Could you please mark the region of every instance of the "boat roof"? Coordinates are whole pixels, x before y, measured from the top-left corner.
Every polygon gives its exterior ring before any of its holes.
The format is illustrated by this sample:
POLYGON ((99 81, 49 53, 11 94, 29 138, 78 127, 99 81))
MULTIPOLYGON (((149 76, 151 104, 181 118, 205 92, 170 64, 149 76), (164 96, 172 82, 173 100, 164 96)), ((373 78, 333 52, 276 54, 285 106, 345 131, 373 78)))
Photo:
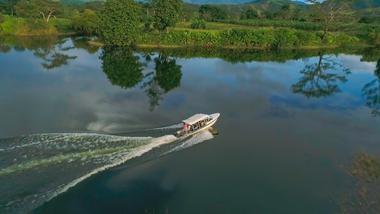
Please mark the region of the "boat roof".
POLYGON ((192 125, 202 120, 204 120, 208 118, 210 116, 206 114, 196 114, 194 115, 189 118, 185 120, 183 120, 183 123, 190 124, 188 125, 192 125))

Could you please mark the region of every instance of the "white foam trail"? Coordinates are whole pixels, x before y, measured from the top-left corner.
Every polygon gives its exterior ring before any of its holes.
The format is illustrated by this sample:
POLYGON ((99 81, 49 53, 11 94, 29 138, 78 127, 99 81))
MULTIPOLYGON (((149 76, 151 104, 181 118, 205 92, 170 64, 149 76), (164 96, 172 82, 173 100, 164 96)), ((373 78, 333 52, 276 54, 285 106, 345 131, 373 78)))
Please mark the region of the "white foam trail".
POLYGON ((0 152, 5 151, 13 150, 15 149, 31 146, 36 145, 42 143, 40 142, 32 142, 32 143, 20 145, 18 146, 14 146, 6 148, 1 149, 0 147, 0 152))
MULTIPOLYGON (((93 175, 126 162, 131 159, 138 157, 158 147, 179 140, 173 135, 168 135, 156 138, 146 137, 125 137, 108 135, 92 134, 66 134, 49 134, 28 136, 19 140, 7 139, 12 144, 26 143, 21 145, 9 147, 9 153, 4 153, 4 155, 12 156, 3 158, 5 168, 0 168, 0 181, 15 185, 26 185, 23 189, 28 189, 34 193, 27 196, 17 197, 18 192, 11 193, 13 200, 0 199, 0 213, 24 213, 29 212, 47 201, 52 199, 93 175), (40 177, 29 177, 28 184, 25 183, 21 176, 28 174, 37 169, 43 170, 47 174, 52 174, 55 183, 46 183, 44 187, 39 187, 29 186, 36 180, 40 180, 40 177), (54 175, 63 168, 68 168, 63 177, 54 175), (23 160, 17 156, 21 153, 28 152, 28 157, 23 160), (71 169, 76 166, 79 169, 71 169), (15 178, 19 179, 16 181, 12 180, 15 178), (80 168, 81 166, 90 168, 80 168), (27 151, 26 147, 30 147, 27 151), (32 142, 35 140, 39 142, 32 142)), ((3 185, 3 191, 10 191, 12 190, 3 185)))
POLYGON ((168 126, 156 128, 150 129, 148 130, 161 130, 174 129, 178 129, 182 127, 182 124, 180 123, 178 124, 176 124, 168 126))
POLYGON ((178 139, 173 135, 168 135, 153 139, 152 142, 139 148, 135 151, 129 152, 128 154, 124 154, 122 159, 114 163, 100 167, 85 175, 76 179, 63 187, 52 195, 46 200, 48 201, 65 192, 79 183, 84 180, 92 176, 93 175, 108 169, 119 165, 124 163, 129 160, 140 156, 148 152, 157 147, 173 142, 178 139))
POLYGON ((167 152, 162 155, 165 155, 174 152, 178 151, 191 147, 195 145, 214 138, 214 136, 209 130, 205 130, 191 137, 190 139, 186 140, 179 145, 175 147, 167 152))
MULTIPOLYGON (((43 143, 44 144, 55 142, 58 140, 63 140, 70 139, 76 137, 97 137, 108 138, 112 135, 110 135, 93 133, 50 133, 46 134, 34 134, 27 136, 30 137, 40 137, 38 138, 44 137, 48 137, 53 139, 47 139, 42 142, 42 141, 27 143, 20 145, 12 146, 5 148, 0 148, 0 152, 12 150, 26 147, 38 145, 43 143)), ((116 136, 112 136, 114 138, 116 138, 114 140, 110 139, 108 139, 108 142, 111 141, 117 140, 130 139, 130 137, 116 136)), ((152 138, 150 137, 133 137, 133 139, 138 140, 144 140, 152 138)))

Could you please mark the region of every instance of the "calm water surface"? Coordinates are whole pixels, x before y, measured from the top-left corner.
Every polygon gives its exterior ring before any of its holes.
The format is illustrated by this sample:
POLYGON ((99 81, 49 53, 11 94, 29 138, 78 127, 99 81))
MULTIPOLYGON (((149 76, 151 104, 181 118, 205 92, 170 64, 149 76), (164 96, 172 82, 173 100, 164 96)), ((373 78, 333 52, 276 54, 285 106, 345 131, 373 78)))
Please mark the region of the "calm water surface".
MULTIPOLYGON (((379 200, 378 194, 368 194, 366 199, 357 196, 361 183, 349 173, 356 156, 363 153, 380 157, 380 52, 376 50, 357 50, 299 52, 295 51, 267 52, 198 51, 190 50, 152 51, 143 50, 135 52, 120 48, 99 49, 87 46, 84 40, 77 38, 64 39, 4 40, 0 46, 0 136, 4 141, 0 149, 0 178, 3 197, 0 201, 0 211, 11 212, 30 210, 37 213, 278 213, 354 213, 358 210, 367 209, 369 213, 379 211, 379 206, 359 207, 361 201, 379 200), (71 174, 70 167, 79 168, 81 162, 63 163, 59 161, 46 163, 39 160, 47 155, 45 150, 31 153, 34 144, 56 142, 40 136, 41 133, 65 133, 70 136, 76 133, 99 133, 109 137, 104 142, 112 140, 110 134, 144 137, 166 135, 167 129, 152 133, 152 129, 175 124, 187 117, 200 112, 205 113, 221 112, 221 117, 216 126, 219 134, 199 143, 190 143, 183 149, 167 154, 168 148, 149 152, 141 157, 89 177, 61 194, 33 205, 18 202, 29 195, 46 191, 39 187, 53 181, 53 173, 71 174), (44 179, 43 185, 36 177, 29 183, 29 177, 37 173, 44 179), (30 163, 32 159, 38 163, 21 169, 20 164, 30 163)), ((87 139, 84 151, 97 149, 97 139, 87 139)), ((68 183, 82 174, 74 173, 61 183, 68 183)), ((69 138, 68 143, 81 144, 82 140, 69 138)), ((60 147, 53 151, 60 155, 65 154, 60 147)), ((93 162, 100 166, 106 162, 93 162)))

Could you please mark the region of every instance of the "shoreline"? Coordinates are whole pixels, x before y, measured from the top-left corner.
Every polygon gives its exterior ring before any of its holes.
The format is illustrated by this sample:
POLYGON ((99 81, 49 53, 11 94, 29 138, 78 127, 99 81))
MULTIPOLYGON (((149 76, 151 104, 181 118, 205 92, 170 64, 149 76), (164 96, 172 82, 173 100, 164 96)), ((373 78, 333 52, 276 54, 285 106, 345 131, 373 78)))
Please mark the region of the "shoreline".
MULTIPOLYGON (((319 50, 344 48, 374 48, 377 46, 372 46, 367 44, 339 46, 313 46, 291 47, 284 47, 276 49, 267 48, 250 46, 225 46, 221 47, 217 46, 204 46, 182 45, 172 45, 152 44, 136 44, 135 47, 141 49, 179 49, 183 48, 184 49, 188 48, 195 49, 219 49, 224 50, 222 49, 237 50, 261 50, 265 51, 270 50, 319 50)), ((88 41, 87 43, 92 46, 100 47, 104 47, 104 43, 97 41, 88 41)))

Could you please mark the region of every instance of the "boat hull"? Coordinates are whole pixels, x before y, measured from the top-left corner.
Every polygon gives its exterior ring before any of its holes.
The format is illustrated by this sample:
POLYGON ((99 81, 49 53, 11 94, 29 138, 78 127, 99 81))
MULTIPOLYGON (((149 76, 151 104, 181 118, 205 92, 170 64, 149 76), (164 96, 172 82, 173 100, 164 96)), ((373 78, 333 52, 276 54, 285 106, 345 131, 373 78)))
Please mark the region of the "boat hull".
POLYGON ((178 137, 181 139, 186 138, 203 131, 208 129, 214 125, 220 116, 220 113, 215 113, 210 115, 210 117, 213 119, 209 121, 206 125, 199 129, 193 132, 188 133, 178 137))

